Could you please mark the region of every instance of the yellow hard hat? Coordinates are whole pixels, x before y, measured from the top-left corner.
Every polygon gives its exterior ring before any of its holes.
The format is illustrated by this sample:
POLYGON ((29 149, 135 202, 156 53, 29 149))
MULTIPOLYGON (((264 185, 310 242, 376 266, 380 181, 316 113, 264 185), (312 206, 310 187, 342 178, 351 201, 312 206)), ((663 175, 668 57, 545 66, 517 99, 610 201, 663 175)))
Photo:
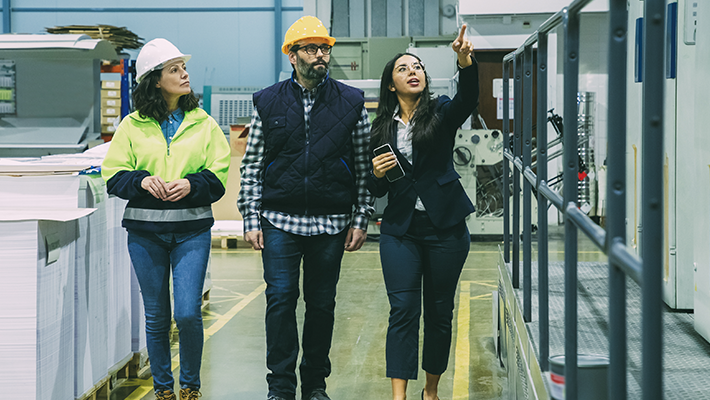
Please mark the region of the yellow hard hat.
POLYGON ((330 36, 327 30, 319 19, 312 16, 304 16, 292 24, 285 34, 282 50, 283 54, 288 54, 290 46, 300 40, 311 38, 320 38, 325 40, 332 47, 337 39, 330 36))

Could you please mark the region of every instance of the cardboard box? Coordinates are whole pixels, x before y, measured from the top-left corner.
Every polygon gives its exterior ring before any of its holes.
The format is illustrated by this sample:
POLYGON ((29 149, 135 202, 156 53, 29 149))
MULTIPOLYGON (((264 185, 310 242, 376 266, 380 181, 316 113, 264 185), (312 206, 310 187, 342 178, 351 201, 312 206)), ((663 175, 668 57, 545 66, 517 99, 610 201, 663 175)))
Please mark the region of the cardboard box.
POLYGON ((111 81, 102 81, 101 87, 103 88, 101 89, 120 89, 121 85, 121 81, 115 81, 109 80, 111 81))
POLYGON ((116 127, 112 124, 102 124, 101 133, 104 134, 112 134, 116 131, 116 127))
POLYGON ((104 108, 120 108, 121 106, 121 99, 119 98, 103 98, 101 102, 101 107, 104 108))
POLYGON ((102 117, 101 120, 101 124, 104 125, 114 125, 118 119, 118 122, 120 122, 120 117, 116 116, 111 116, 109 117, 102 117))
POLYGON ((101 97, 102 99, 109 98, 115 98, 120 99, 121 97, 121 91, 117 89, 102 89, 101 92, 101 97))
POLYGON ((111 107, 102 107, 101 112, 102 112, 102 116, 107 117, 112 116, 116 116, 120 115, 120 110, 119 108, 111 107))

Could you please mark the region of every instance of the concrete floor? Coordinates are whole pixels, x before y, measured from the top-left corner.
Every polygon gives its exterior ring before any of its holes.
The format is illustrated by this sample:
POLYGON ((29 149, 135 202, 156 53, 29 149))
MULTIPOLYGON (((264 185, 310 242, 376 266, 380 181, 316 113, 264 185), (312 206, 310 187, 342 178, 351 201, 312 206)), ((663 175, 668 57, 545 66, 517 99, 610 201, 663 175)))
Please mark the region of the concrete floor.
MULTIPOLYGON (((220 249, 216 240, 213 244, 211 269, 213 281, 209 305, 204 312, 206 338, 202 370, 203 399, 256 400, 265 399, 267 391, 265 357, 264 317, 265 301, 260 254, 247 248, 241 240, 237 249, 220 249)), ((385 376, 385 337, 389 308, 381 271, 377 242, 368 242, 361 250, 344 256, 337 299, 335 331, 331 356, 333 371, 327 382, 327 393, 335 400, 391 399, 390 381, 385 376)), ((461 277, 454 321, 454 335, 449 368, 442 378, 439 395, 441 399, 475 399, 480 400, 507 399, 507 379, 494 354, 492 322, 492 291, 497 289, 498 242, 474 242, 461 277)), ((125 380, 112 393, 111 400, 153 400, 152 379, 125 380)), ((420 380, 409 382, 408 399, 419 399, 424 374, 420 371, 420 380)), ((180 371, 175 357, 174 362, 176 381, 180 371)), ((303 307, 302 303, 298 308, 302 319, 303 307)), ((177 354, 177 344, 172 351, 177 354)))

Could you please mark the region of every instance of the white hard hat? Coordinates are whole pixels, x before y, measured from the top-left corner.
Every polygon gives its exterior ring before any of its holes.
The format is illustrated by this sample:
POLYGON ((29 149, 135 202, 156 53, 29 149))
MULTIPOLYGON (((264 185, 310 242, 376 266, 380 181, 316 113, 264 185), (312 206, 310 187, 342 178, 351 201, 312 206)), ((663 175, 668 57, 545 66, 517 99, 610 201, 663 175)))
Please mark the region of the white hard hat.
POLYGON ((157 38, 150 41, 143 46, 136 60, 136 80, 139 84, 145 76, 152 71, 162 68, 166 62, 180 57, 186 63, 191 57, 191 55, 182 54, 177 47, 167 40, 162 38, 157 38))

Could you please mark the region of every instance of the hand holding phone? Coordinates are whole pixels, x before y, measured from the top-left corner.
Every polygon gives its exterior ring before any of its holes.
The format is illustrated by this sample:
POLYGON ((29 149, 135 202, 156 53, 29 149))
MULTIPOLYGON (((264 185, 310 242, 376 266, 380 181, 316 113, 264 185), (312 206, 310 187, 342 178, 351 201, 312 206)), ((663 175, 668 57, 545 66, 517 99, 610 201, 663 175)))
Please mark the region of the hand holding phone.
POLYGON ((385 171, 385 176, 389 182, 393 182, 404 177, 405 174, 403 169, 399 163, 390 145, 391 144, 385 144, 373 150, 376 157, 373 160, 373 167, 380 171, 385 171), (388 158, 378 157, 388 153, 392 155, 388 158))

